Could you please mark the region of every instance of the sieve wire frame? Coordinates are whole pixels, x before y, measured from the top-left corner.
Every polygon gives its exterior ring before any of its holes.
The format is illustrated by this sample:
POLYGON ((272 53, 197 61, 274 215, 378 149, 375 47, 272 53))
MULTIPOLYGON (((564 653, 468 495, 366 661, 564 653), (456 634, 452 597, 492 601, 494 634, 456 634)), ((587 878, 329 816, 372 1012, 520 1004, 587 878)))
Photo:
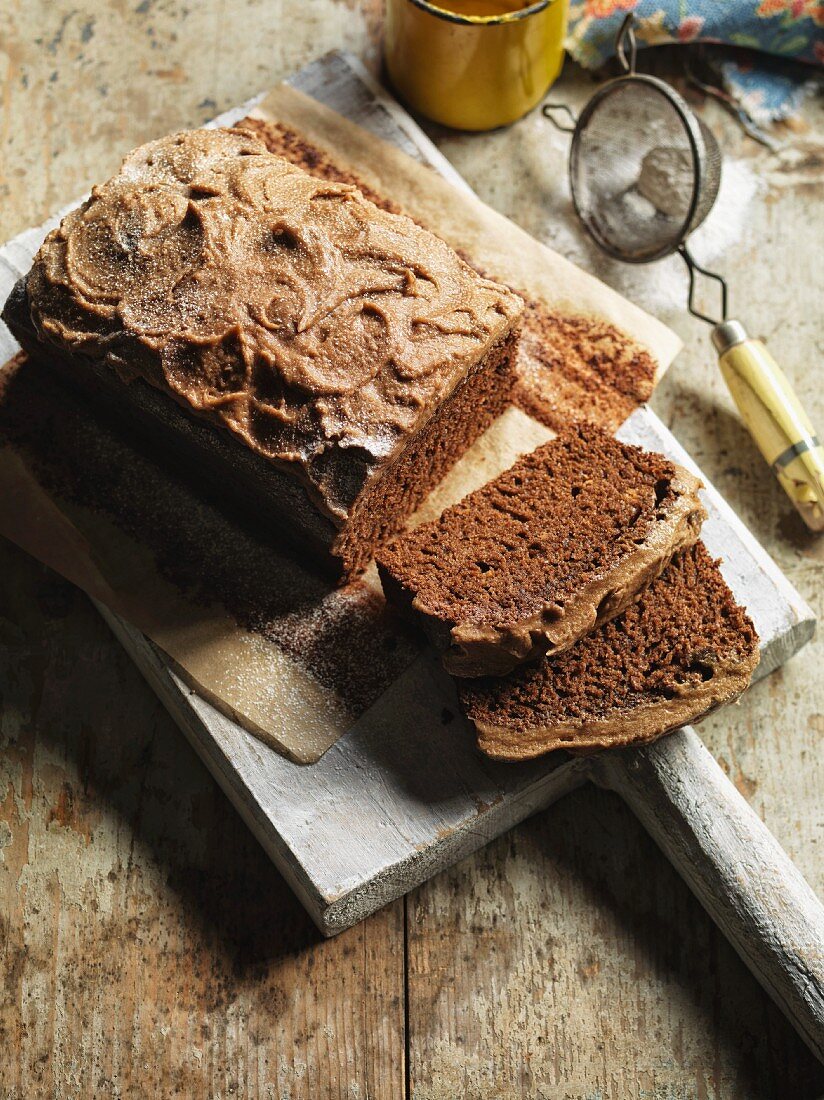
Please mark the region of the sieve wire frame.
POLYGON ((569 184, 574 207, 580 220, 600 248, 613 258, 622 262, 640 264, 652 262, 677 252, 696 225, 696 215, 699 205, 707 156, 704 138, 697 118, 683 98, 669 85, 655 76, 631 72, 612 80, 595 92, 585 106, 576 122, 571 143, 568 167, 569 184), (591 214, 584 206, 576 180, 580 179, 581 140, 593 115, 604 101, 617 91, 631 85, 644 85, 663 97, 676 113, 684 129, 692 156, 693 182, 691 198, 679 232, 671 236, 658 250, 647 251, 641 256, 633 256, 614 246, 600 232, 594 223, 591 214))

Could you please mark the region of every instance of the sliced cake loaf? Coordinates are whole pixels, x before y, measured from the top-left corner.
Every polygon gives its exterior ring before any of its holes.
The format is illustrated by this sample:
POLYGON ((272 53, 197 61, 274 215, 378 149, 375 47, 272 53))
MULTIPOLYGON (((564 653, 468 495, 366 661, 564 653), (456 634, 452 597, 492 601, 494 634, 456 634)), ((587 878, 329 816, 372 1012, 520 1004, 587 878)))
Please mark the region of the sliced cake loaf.
POLYGON ((527 759, 556 749, 585 750, 648 741, 701 717, 743 692, 758 662, 758 637, 745 611, 737 605, 712 558, 700 542, 679 554, 666 571, 619 617, 599 628, 562 656, 518 669, 507 677, 459 681, 461 707, 476 729, 480 748, 491 757, 508 760, 527 759))
POLYGON ((193 475, 202 487, 261 522, 278 538, 287 536, 338 577, 358 573, 506 406, 515 376, 515 353, 522 300, 507 288, 481 277, 444 242, 407 218, 378 208, 351 185, 320 180, 275 155, 249 131, 217 129, 181 132, 140 147, 46 238, 29 273, 19 281, 3 309, 3 319, 27 352, 91 394, 109 418, 132 426, 165 463, 193 475))
POLYGON ((416 618, 442 653, 444 667, 455 676, 504 675, 526 660, 563 652, 596 626, 621 612, 665 567, 675 552, 695 542, 705 515, 697 495, 699 480, 666 458, 620 442, 589 424, 568 429, 430 523, 424 524, 395 540, 378 554, 378 566, 386 597, 416 618))

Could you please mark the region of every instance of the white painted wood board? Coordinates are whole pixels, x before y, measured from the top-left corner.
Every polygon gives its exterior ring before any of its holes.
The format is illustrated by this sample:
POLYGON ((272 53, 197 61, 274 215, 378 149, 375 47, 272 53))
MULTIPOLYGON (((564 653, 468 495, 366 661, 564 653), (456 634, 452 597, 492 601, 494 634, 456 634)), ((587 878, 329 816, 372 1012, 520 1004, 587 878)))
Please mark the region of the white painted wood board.
MULTIPOLYGON (((453 685, 428 654, 419 658, 402 676, 404 696, 415 701, 401 713, 393 705, 394 689, 381 698, 317 764, 307 767, 290 763, 228 719, 181 682, 151 643, 101 606, 104 616, 324 933, 337 933, 586 780, 592 765, 585 759, 570 760, 559 755, 522 765, 495 764, 478 755, 471 736, 457 716, 444 724, 443 713, 457 714, 453 685)), ((815 622, 809 608, 716 492, 708 487, 706 499, 710 514, 705 530, 708 549, 724 558, 724 572, 738 599, 748 607, 762 640, 761 675, 784 661, 810 637, 815 622)), ((411 119, 352 59, 334 53, 299 72, 292 84, 426 163, 463 188, 467 186, 411 119)), ((61 214, 42 227, 22 234, 0 251, 0 299, 27 268, 45 233, 61 214)), ((640 409, 623 425, 621 437, 657 449, 694 466, 672 436, 649 409, 640 409)), ((215 120, 215 124, 229 124, 248 112, 254 100, 215 120)), ((0 354, 5 359, 16 349, 7 332, 0 333, 0 354)))

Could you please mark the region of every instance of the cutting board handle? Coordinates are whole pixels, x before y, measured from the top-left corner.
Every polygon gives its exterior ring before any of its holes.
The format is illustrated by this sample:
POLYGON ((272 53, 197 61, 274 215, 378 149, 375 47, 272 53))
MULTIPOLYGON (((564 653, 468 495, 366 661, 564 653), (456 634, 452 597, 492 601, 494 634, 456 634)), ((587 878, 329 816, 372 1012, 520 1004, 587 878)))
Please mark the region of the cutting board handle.
POLYGON ((728 778, 694 731, 688 727, 649 745, 599 754, 592 759, 593 781, 621 795, 677 869, 749 968, 790 1020, 815 1055, 824 1063, 824 907, 773 835, 728 778))

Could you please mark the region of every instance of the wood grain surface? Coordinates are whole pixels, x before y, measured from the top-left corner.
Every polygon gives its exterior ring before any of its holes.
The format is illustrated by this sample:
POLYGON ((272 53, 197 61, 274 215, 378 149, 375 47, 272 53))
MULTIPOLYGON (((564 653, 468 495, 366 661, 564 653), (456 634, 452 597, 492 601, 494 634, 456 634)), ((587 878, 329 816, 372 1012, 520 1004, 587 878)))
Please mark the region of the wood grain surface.
MULTIPOLYGON (((324 942, 84 596, 5 543, 0 559, 0 1096, 429 1097, 812 1098, 824 1095, 824 1070, 816 1064, 636 821, 613 794, 584 788, 356 928, 324 942)), ((334 46, 348 46, 375 64, 380 5, 330 0, 186 4, 172 0, 104 4, 11 0, 4 10, 0 131, 0 240, 35 222, 113 167, 120 151, 162 131, 199 122, 334 46)), ((803 126, 776 157, 752 145, 710 105, 703 112, 726 148, 758 181, 745 228, 722 260, 733 285, 733 308, 770 344, 821 428, 824 418, 820 370, 821 240, 813 230, 822 194, 822 109, 809 103, 803 126)), ((824 890, 822 642, 751 691, 740 707, 703 724, 701 735, 817 891, 824 890)), ((820 614, 824 544, 806 533, 733 415, 702 326, 659 297, 666 270, 649 302, 688 342, 655 400, 658 411, 820 614)), ((508 131, 477 137, 432 133, 479 194, 531 231, 555 244, 568 213, 558 182, 563 152, 535 115, 508 131)), ((574 104, 591 90, 590 79, 568 72, 557 93, 574 104)), ((624 273, 602 272, 621 290, 624 273)))

